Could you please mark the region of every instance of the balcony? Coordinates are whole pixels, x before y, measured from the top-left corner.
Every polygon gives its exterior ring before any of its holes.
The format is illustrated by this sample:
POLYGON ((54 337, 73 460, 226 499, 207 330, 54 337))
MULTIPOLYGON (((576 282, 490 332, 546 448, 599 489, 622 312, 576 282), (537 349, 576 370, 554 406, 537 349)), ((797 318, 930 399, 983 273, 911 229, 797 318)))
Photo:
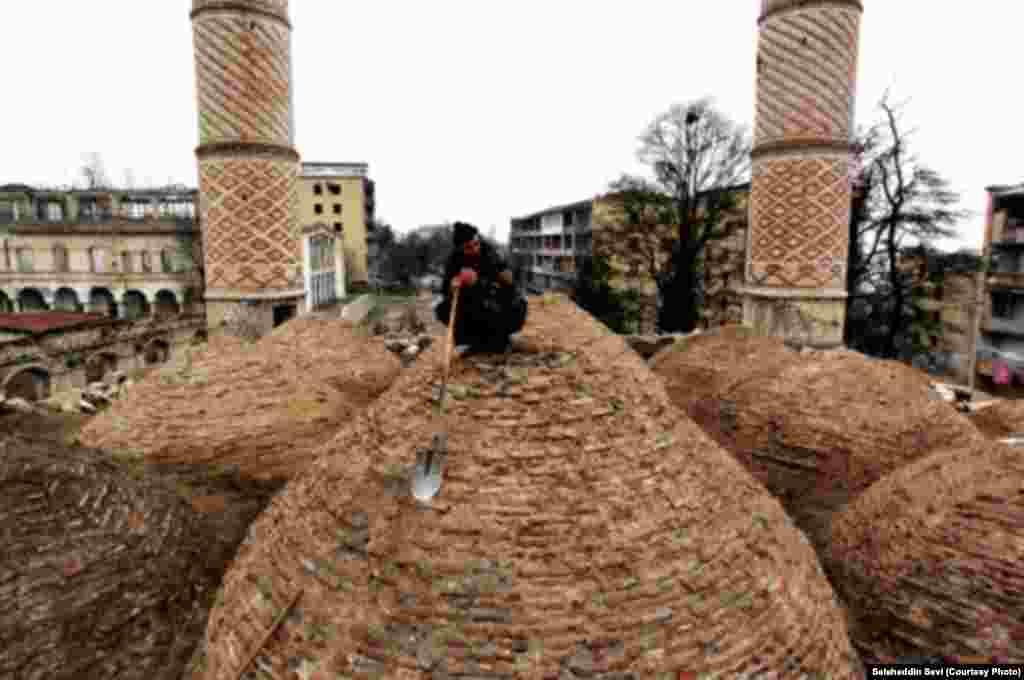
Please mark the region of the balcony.
POLYGON ((1000 317, 992 317, 988 322, 984 324, 984 330, 989 333, 1004 335, 1010 335, 1024 337, 1024 319, 1018 320, 1012 318, 1000 317))
POLYGON ((1020 289, 1024 292, 1024 272, 990 272, 987 280, 987 284, 990 289, 1020 289))

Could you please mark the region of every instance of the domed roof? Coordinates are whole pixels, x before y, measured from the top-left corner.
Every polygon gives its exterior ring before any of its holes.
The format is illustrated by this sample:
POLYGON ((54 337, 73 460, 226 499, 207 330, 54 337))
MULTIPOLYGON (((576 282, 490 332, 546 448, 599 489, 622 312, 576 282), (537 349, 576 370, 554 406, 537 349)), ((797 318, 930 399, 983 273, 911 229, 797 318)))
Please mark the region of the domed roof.
POLYGON ((967 416, 985 436, 994 439, 1004 438, 1024 433, 1024 401, 1013 399, 1001 401, 971 413, 967 416))
POLYGON ((440 347, 432 347, 390 390, 326 445, 317 462, 288 484, 252 528, 230 572, 206 630, 207 679, 233 679, 251 654, 256 668, 312 674, 379 672, 390 678, 486 677, 545 678, 567 669, 594 678, 653 678, 664 672, 799 670, 832 678, 854 677, 855 661, 841 612, 810 546, 763 487, 671 405, 663 389, 628 346, 562 297, 553 302, 534 301, 524 334, 531 351, 459 361, 451 369, 446 482, 429 506, 416 504, 408 490, 415 455, 438 430, 431 401, 439 382, 440 347))
POLYGON ((207 542, 190 509, 171 491, 158 482, 130 478, 123 470, 95 452, 4 436, 0 438, 0 638, 0 677, 28 680, 149 680, 160 677, 179 677, 197 638, 191 619, 197 596, 217 585, 203 566, 207 542))
POLYGON ((981 442, 933 454, 906 466, 875 484, 833 518, 831 546, 824 556, 837 586, 859 621, 858 643, 878 658, 911 654, 939 654, 965 661, 1024 660, 1024 458, 1019 451, 994 442, 981 442))
POLYGON ((671 393, 680 407, 694 409, 694 399, 679 399, 680 393, 703 391, 705 396, 696 407, 701 424, 746 465, 783 503, 799 526, 819 545, 826 543, 829 514, 881 477, 934 450, 976 441, 981 437, 973 425, 943 401, 932 399, 928 376, 899 362, 875 360, 853 351, 788 352, 766 339, 748 338, 710 343, 711 352, 695 345, 693 352, 677 351, 655 370, 668 376, 671 393), (695 387, 678 387, 688 373, 695 387))
MULTIPOLYGON (((270 12, 288 19, 289 0, 232 0, 229 11, 233 11, 236 7, 247 6, 257 11, 270 12)), ((223 0, 193 0, 192 5, 192 12, 194 13, 205 8, 218 9, 226 4, 223 0)))
POLYGON ((293 319, 254 344, 215 335, 215 346, 144 378, 106 412, 97 416, 82 432, 81 439, 85 444, 121 453, 141 455, 150 463, 200 463, 222 466, 237 466, 243 475, 258 477, 287 476, 306 464, 310 456, 328 437, 348 422, 352 416, 387 389, 400 370, 399 361, 372 337, 340 320, 293 319))

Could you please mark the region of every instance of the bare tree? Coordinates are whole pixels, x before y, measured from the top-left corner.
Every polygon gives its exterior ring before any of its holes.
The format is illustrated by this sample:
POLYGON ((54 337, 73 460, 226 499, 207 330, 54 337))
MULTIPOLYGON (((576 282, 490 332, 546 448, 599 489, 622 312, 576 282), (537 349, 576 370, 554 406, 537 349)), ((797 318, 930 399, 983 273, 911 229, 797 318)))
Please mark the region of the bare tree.
POLYGON ((657 280, 663 303, 658 323, 662 330, 687 332, 695 327, 699 318, 700 264, 705 245, 711 239, 721 236, 720 226, 724 214, 735 206, 735 187, 747 181, 749 175, 751 143, 747 131, 717 110, 710 99, 705 98, 685 104, 674 105, 651 122, 640 139, 638 159, 651 168, 654 180, 625 176, 612 185, 613 191, 622 192, 634 205, 630 209, 651 219, 676 225, 677 231, 670 257, 658 266, 657 280))
POLYGON ((83 155, 83 164, 80 171, 84 181, 86 189, 105 189, 110 187, 110 181, 101 154, 97 152, 89 152, 83 155))
POLYGON ((950 189, 949 182, 912 152, 909 143, 914 131, 904 130, 901 113, 906 103, 893 104, 887 91, 879 103, 879 119, 860 134, 857 149, 859 169, 855 178, 855 196, 850 231, 850 256, 848 282, 851 303, 847 313, 847 343, 869 353, 893 358, 903 354, 913 345, 911 326, 917 312, 912 308, 914 278, 900 268, 899 258, 912 246, 931 247, 936 239, 956 236, 956 225, 971 213, 957 208, 961 196, 950 189))

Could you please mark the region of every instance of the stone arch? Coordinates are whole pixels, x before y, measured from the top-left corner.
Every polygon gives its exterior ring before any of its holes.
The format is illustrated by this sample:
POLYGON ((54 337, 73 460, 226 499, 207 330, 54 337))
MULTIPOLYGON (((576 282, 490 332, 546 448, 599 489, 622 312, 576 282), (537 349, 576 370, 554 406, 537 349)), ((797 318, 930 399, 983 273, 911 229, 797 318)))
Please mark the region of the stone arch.
POLYGON ((169 290, 164 289, 157 292, 155 297, 154 308, 155 315, 159 317, 176 316, 182 311, 175 293, 169 290))
POLYGON ((17 297, 19 311, 24 312, 44 311, 48 310, 45 298, 41 292, 33 287, 20 290, 17 297))
POLYGON ((0 291, 0 313, 12 313, 16 310, 14 304, 8 295, 4 291, 0 291))
POLYGON ((89 300, 89 311, 97 313, 105 314, 113 318, 117 318, 117 305, 114 297, 108 288, 94 288, 90 291, 89 300))
POLYGON ((104 377, 118 369, 118 356, 111 352, 97 352, 89 357, 85 363, 85 375, 87 383, 102 382, 104 377))
POLYGON ((81 307, 77 292, 73 289, 64 287, 57 290, 54 299, 54 310, 74 312, 80 311, 81 307))
POLYGON ((149 315, 150 311, 150 306, 145 294, 137 290, 130 290, 125 292, 122 299, 124 310, 124 316, 128 319, 136 319, 143 318, 149 315))
POLYGON ((51 390, 51 380, 50 371, 44 366, 40 364, 33 364, 14 368, 3 381, 3 391, 8 398, 20 398, 31 402, 47 400, 50 396, 51 390))
POLYGON ((165 339, 153 339, 145 347, 143 354, 143 358, 146 364, 149 365, 164 363, 170 358, 170 345, 165 339))

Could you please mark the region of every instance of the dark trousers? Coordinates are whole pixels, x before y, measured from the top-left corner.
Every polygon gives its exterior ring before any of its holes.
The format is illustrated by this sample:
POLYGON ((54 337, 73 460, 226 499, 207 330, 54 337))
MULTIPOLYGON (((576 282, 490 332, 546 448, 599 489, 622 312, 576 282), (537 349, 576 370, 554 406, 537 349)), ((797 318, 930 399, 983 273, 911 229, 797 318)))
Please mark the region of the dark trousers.
MULTIPOLYGON (((455 323, 455 345, 496 346, 508 344, 509 336, 520 331, 524 326, 528 311, 527 299, 513 289, 495 287, 493 284, 478 284, 460 291, 459 300, 455 323)), ((439 322, 448 325, 451 308, 451 298, 446 296, 443 302, 436 307, 435 314, 439 322)))

